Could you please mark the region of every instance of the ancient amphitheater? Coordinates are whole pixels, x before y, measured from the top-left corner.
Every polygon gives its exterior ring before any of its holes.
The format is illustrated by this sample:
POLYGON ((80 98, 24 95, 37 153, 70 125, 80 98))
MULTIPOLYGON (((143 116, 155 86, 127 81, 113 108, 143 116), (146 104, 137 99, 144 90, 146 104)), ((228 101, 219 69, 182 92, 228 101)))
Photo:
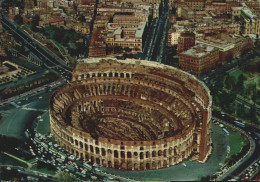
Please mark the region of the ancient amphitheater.
POLYGON ((208 88, 200 81, 193 76, 175 68, 154 62, 135 60, 119 60, 107 58, 102 59, 88 59, 82 60, 76 66, 73 75, 72 81, 62 87, 54 93, 50 101, 50 120, 51 132, 58 144, 70 153, 85 160, 93 162, 105 167, 126 170, 143 170, 156 169, 168 167, 179 163, 186 159, 196 160, 200 162, 204 162, 212 151, 211 126, 211 109, 212 103, 210 94, 208 88))

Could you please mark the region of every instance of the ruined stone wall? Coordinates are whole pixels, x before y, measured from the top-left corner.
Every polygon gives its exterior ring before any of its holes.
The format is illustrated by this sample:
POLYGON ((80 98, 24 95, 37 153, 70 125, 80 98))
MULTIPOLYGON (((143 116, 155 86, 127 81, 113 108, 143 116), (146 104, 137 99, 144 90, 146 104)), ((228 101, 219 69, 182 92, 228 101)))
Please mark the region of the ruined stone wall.
POLYGON ((140 170, 157 169, 174 165, 188 158, 202 162, 206 160, 211 151, 211 99, 208 89, 198 80, 194 77, 177 69, 157 63, 153 63, 146 61, 132 60, 88 59, 77 65, 74 71, 72 81, 55 92, 50 101, 50 123, 52 135, 61 147, 76 156, 88 161, 99 164, 105 167, 128 170, 140 170))

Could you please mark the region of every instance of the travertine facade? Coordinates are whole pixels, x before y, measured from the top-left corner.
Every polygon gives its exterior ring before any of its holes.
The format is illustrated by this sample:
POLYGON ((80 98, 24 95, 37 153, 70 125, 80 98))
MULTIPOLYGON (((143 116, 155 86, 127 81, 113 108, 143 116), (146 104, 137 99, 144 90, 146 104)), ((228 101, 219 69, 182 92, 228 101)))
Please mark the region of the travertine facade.
POLYGON ((59 145, 69 152, 85 160, 99 164, 105 167, 127 170, 142 170, 157 169, 171 166, 189 158, 203 162, 207 159, 212 150, 211 127, 211 113, 212 101, 208 88, 200 81, 191 75, 175 68, 154 62, 136 60, 96 59, 86 59, 76 65, 73 75, 72 81, 55 92, 50 101, 50 119, 51 133, 59 145))

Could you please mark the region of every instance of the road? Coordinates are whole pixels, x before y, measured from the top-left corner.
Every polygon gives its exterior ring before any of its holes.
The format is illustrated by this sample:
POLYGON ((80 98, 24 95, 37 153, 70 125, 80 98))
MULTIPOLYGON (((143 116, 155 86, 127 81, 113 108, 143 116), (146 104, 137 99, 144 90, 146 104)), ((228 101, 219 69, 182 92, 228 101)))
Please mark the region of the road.
POLYGON ((247 156, 245 160, 240 162, 238 166, 232 171, 228 171, 224 176, 218 179, 218 180, 225 181, 232 179, 234 176, 238 176, 246 170, 255 160, 259 160, 260 158, 259 154, 260 148, 259 136, 258 135, 260 134, 260 130, 259 128, 255 128, 246 124, 245 127, 240 127, 234 124, 234 119, 225 114, 224 115, 218 111, 214 110, 213 112, 213 116, 222 120, 237 127, 238 127, 250 136, 251 138, 252 145, 254 146, 254 150, 252 152, 251 150, 250 156, 247 156))
POLYGON ((142 59, 160 62, 160 63, 164 63, 165 62, 164 58, 166 47, 167 36, 168 32, 169 18, 169 11, 168 0, 164 0, 164 5, 162 9, 160 17, 153 20, 151 24, 148 36, 144 47, 142 59))
POLYGON ((1 10, 0 15, 0 21, 5 29, 10 31, 11 32, 12 32, 16 39, 20 41, 43 62, 46 67, 54 72, 66 80, 70 80, 72 75, 72 68, 68 67, 65 62, 59 58, 45 47, 32 38, 22 30, 11 22, 4 14, 1 10))

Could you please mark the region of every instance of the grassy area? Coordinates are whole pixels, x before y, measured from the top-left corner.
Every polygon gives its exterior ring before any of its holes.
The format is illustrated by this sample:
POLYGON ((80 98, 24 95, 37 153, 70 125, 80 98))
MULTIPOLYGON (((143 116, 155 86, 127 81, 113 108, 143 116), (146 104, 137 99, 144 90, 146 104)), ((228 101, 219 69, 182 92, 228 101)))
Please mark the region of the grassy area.
POLYGON ((238 77, 242 74, 244 74, 245 78, 246 76, 247 78, 248 74, 240 70, 237 70, 235 71, 231 73, 230 72, 230 76, 234 76, 236 79, 237 81, 238 79, 238 77))
POLYGON ((234 131, 230 128, 226 129, 228 130, 230 134, 229 137, 230 152, 229 155, 230 156, 234 154, 238 154, 241 150, 243 146, 247 144, 247 142, 244 137, 239 134, 238 132, 234 131))
POLYGON ((56 172, 55 171, 51 171, 45 168, 38 169, 37 166, 37 164, 36 164, 32 166, 31 169, 32 170, 47 174, 52 175, 56 174, 56 172))
POLYGON ((1 153, 0 154, 0 164, 3 165, 11 165, 25 167, 25 168, 28 167, 26 164, 13 158, 1 153))

